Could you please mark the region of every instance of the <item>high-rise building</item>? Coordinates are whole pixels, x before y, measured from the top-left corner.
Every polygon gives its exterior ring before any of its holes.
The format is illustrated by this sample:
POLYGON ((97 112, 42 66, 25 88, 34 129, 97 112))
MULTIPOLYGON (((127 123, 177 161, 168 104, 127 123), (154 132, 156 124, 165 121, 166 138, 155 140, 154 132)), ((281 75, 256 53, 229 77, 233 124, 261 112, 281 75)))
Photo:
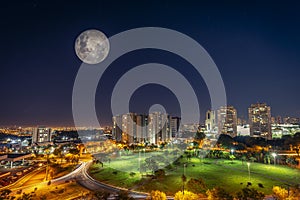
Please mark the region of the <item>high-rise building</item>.
POLYGON ((135 143, 137 139, 136 130, 136 114, 134 113, 130 113, 122 115, 122 141, 126 143, 135 143))
POLYGON ((178 120, 181 118, 171 118, 168 114, 164 114, 159 112, 155 112, 148 115, 138 114, 134 113, 130 113, 116 116, 113 117, 113 127, 112 131, 113 137, 117 142, 134 143, 142 143, 157 144, 163 142, 169 141, 172 137, 172 130, 170 125, 172 121, 174 134, 178 131, 179 124, 178 120))
POLYGON ((150 113, 148 117, 149 121, 148 126, 148 142, 150 143, 157 144, 161 142, 165 142, 170 140, 171 139, 170 120, 170 116, 167 114, 162 113, 158 112, 153 112, 155 113, 150 113))
POLYGON ((136 142, 139 143, 144 143, 146 142, 147 134, 148 136, 147 132, 148 118, 148 116, 143 114, 138 114, 140 115, 136 115, 136 137, 137 135, 136 142))
POLYGON ((112 136, 117 142, 121 142, 122 140, 122 116, 120 115, 116 115, 118 116, 113 116, 113 123, 112 132, 112 136))
POLYGON ((215 130, 217 126, 216 112, 211 110, 209 110, 206 112, 206 116, 205 123, 206 129, 208 132, 212 132, 215 131, 215 130))
POLYGON ((51 129, 46 127, 40 126, 39 127, 35 127, 33 130, 32 139, 32 143, 36 143, 51 142, 51 129))
POLYGON ((218 129, 218 130, 220 134, 227 134, 233 137, 237 136, 237 113, 236 109, 232 106, 222 106, 218 109, 217 113, 218 129))
POLYGON ((178 133, 180 125, 181 119, 180 117, 170 117, 170 124, 171 134, 172 138, 177 137, 178 137, 178 133))
POLYGON ((250 136, 255 137, 262 137, 266 139, 272 139, 271 124, 271 108, 265 103, 256 103, 258 104, 253 104, 248 108, 249 118, 250 132, 250 136))

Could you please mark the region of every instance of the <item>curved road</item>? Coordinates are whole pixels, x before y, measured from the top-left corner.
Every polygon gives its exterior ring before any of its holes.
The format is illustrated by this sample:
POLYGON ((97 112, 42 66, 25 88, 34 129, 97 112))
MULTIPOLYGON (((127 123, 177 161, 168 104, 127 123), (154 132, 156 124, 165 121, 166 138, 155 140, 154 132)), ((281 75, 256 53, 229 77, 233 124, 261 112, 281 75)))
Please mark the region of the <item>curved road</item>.
POLYGON ((120 188, 113 186, 101 183, 92 178, 87 172, 88 169, 92 162, 93 161, 88 161, 90 162, 84 162, 79 165, 74 171, 62 177, 55 179, 54 178, 51 182, 54 184, 61 184, 66 182, 67 181, 74 180, 82 186, 92 191, 100 190, 104 190, 114 194, 120 191, 128 191, 130 196, 136 199, 144 199, 146 198, 148 194, 144 193, 129 191, 123 188, 120 188))
MULTIPOLYGON (((61 185, 66 183, 70 181, 75 181, 82 186, 92 191, 100 190, 104 190, 110 192, 111 194, 110 199, 116 199, 116 194, 120 191, 127 191, 132 198, 137 199, 145 199, 149 195, 146 193, 131 191, 126 189, 113 186, 102 183, 97 181, 90 176, 87 171, 89 167, 92 163, 92 161, 88 161, 90 162, 83 162, 77 166, 75 170, 64 176, 54 179, 51 180, 51 185, 61 185)), ((36 172, 24 177, 18 181, 8 187, 2 188, 0 189, 10 188, 13 192, 13 193, 18 191, 21 190, 25 191, 28 190, 32 190, 33 185, 24 185, 25 182, 43 169, 37 169, 36 172)), ((37 184, 34 184, 34 187, 46 187, 48 183, 48 181, 44 181, 37 184)), ((171 197, 167 199, 173 199, 171 197)))

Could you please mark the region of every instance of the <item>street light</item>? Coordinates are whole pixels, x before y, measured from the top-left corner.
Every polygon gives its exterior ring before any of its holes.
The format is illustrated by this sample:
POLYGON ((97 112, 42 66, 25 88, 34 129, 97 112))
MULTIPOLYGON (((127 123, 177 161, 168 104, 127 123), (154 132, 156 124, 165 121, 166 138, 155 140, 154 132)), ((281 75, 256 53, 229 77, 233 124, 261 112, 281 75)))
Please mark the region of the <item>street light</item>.
POLYGON ((184 169, 182 177, 183 185, 183 196, 184 194, 184 185, 186 181, 186 175, 185 177, 186 171, 186 163, 184 163, 183 168, 184 169))
POLYGON ((140 170, 141 166, 141 162, 140 164, 141 159, 140 154, 141 153, 139 149, 138 164, 139 162, 139 171, 141 174, 141 168, 140 170))
POLYGON ((234 149, 231 149, 231 153, 233 156, 234 150, 234 149))
POLYGON ((277 154, 276 153, 272 153, 272 155, 274 158, 274 165, 275 167, 276 159, 277 154))
POLYGON ((248 170, 249 182, 251 180, 250 171, 250 162, 247 162, 248 170))

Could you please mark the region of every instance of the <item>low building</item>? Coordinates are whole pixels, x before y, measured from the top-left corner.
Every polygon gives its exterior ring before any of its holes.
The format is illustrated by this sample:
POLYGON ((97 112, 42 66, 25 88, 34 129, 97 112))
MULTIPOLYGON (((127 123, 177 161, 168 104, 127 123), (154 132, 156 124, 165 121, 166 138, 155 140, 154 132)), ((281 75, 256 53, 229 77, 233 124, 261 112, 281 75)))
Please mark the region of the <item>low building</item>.
POLYGON ((300 132, 300 126, 296 124, 273 124, 271 128, 272 130, 272 138, 282 138, 282 136, 289 135, 293 135, 297 132, 300 132))
POLYGON ((244 124, 246 125, 237 125, 237 135, 240 136, 250 136, 250 129, 249 124, 244 124))

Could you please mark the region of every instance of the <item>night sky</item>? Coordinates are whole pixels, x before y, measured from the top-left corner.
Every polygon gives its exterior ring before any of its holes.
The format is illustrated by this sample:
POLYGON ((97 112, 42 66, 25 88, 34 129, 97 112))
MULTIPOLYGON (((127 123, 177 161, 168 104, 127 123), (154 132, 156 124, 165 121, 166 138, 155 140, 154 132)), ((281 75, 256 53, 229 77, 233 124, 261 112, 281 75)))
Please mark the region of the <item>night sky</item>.
MULTIPOLYGON (((283 1, 279 2, 271 1, 242 3, 237 1, 214 2, 206 1, 200 3, 185 1, 168 1, 82 1, 82 3, 73 3, 73 1, 57 2, 24 1, 0 4, 1 41, 0 56, 1 60, 0 69, 1 76, 0 81, 1 100, 0 107, 0 125, 73 125, 72 110, 72 91, 75 78, 81 62, 77 57, 74 50, 74 43, 77 36, 85 30, 93 28, 101 30, 109 37, 120 32, 134 28, 150 26, 169 28, 184 33, 199 42, 209 53, 221 72, 226 88, 228 104, 235 106, 238 112, 238 116, 247 118, 247 109, 251 103, 265 102, 271 106, 272 115, 291 116, 300 117, 300 95, 299 88, 300 66, 300 3, 293 1, 283 1)), ((96 107, 101 125, 111 124, 110 97, 115 83, 124 73, 134 66, 150 62, 157 62, 171 66, 181 72, 191 83, 201 103, 200 108, 203 121, 205 111, 211 107, 207 89, 203 80, 186 61, 173 54, 157 50, 139 50, 122 56, 109 67, 101 81, 106 87, 97 91, 96 100, 96 107)), ((175 96, 166 88, 156 85, 147 85, 136 91, 130 102, 130 109, 134 112, 146 112, 151 105, 157 103, 165 105, 167 112, 177 116, 181 113, 175 96)))

